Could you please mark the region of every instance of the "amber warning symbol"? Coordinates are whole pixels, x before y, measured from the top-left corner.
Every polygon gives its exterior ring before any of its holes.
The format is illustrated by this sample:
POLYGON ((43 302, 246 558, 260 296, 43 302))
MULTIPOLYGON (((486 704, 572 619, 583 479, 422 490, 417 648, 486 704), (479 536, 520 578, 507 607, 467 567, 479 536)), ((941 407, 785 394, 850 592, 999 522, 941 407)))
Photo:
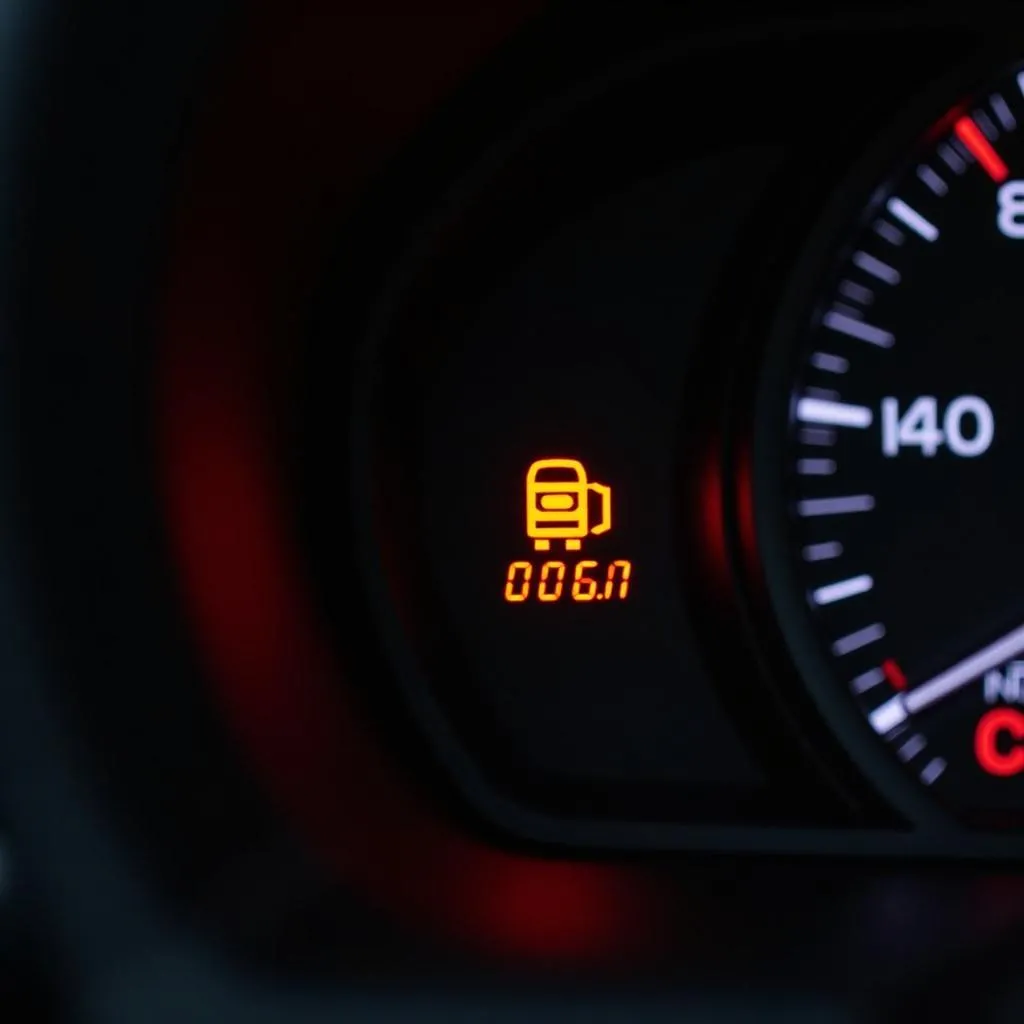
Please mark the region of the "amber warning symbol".
MULTIPOLYGON (((607 533, 612 527, 612 487, 588 480, 585 466, 578 459, 550 458, 534 461, 527 470, 525 485, 526 532, 537 552, 551 551, 552 541, 561 541, 569 552, 580 552, 584 537, 607 533)), ((595 560, 582 558, 571 565, 554 557, 540 565, 535 579, 535 565, 529 561, 512 561, 507 568, 504 597, 507 602, 517 605, 535 599, 542 603, 560 602, 564 596, 576 603, 623 601, 630 594, 632 563, 621 558, 602 566, 595 560)))
POLYGON ((609 532, 612 524, 611 506, 612 494, 610 486, 588 481, 584 465, 579 460, 554 458, 534 461, 529 468, 526 477, 526 529, 536 551, 550 551, 552 539, 564 541, 566 551, 580 551, 583 537, 609 532), (590 493, 597 495, 597 522, 592 523, 590 493))

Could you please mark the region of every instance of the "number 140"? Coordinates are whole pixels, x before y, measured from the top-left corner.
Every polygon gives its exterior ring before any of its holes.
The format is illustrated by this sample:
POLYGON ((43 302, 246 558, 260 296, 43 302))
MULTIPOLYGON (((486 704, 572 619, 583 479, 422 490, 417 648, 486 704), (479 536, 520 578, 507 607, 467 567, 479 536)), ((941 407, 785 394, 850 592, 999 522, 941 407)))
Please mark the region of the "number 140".
POLYGON ((995 431, 995 419, 991 408, 985 400, 975 395, 964 395, 953 399, 943 411, 934 396, 920 396, 903 411, 895 397, 882 398, 882 450, 886 457, 897 457, 903 449, 918 448, 925 457, 934 457, 943 445, 954 455, 963 458, 974 458, 986 452, 992 444, 995 431))

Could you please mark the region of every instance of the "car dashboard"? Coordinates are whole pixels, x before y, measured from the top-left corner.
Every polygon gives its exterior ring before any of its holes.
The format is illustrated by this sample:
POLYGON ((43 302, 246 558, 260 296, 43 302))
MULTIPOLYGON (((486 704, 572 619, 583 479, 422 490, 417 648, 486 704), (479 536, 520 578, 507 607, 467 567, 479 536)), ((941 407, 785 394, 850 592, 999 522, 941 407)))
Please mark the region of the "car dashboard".
POLYGON ((1015 5, 979 3, 954 15, 921 4, 551 3, 351 7, 318 0, 93 4, 12 0, 0 14, 0 307, 4 339, 0 410, 0 659, 0 989, 20 1020, 316 1022, 330 1020, 1018 1020, 1024 1000, 1014 961, 1024 922, 1024 597, 1015 574, 1020 418, 1015 326, 1024 256, 1024 19, 1015 5))

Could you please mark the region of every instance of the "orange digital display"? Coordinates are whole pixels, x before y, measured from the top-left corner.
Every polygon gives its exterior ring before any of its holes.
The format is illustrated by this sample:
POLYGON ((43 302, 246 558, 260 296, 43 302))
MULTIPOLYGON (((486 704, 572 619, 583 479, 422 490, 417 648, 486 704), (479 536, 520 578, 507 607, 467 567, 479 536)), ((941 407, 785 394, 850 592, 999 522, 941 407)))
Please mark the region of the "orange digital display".
MULTIPOLYGON (((586 469, 580 460, 565 458, 550 458, 534 461, 527 470, 525 487, 526 535, 532 540, 535 551, 549 551, 553 540, 563 541, 566 551, 581 551, 583 538, 609 532, 612 524, 612 490, 610 486, 588 480, 586 469), (596 509, 591 509, 591 494, 597 496, 596 509)), ((573 563, 551 560, 536 564, 522 560, 512 561, 508 567, 504 589, 505 601, 516 604, 534 600, 544 603, 555 603, 564 599, 579 603, 625 600, 629 594, 632 575, 632 562, 620 558, 604 564, 592 559, 583 559, 573 563)))
POLYGON ((565 597, 575 602, 584 603, 593 601, 624 600, 628 596, 632 571, 631 561, 615 560, 602 571, 595 571, 600 563, 590 560, 584 560, 575 564, 569 581, 569 565, 560 561, 549 561, 542 563, 536 572, 533 563, 526 561, 514 561, 509 565, 504 594, 505 600, 511 603, 522 603, 534 598, 545 603, 557 602, 565 597))

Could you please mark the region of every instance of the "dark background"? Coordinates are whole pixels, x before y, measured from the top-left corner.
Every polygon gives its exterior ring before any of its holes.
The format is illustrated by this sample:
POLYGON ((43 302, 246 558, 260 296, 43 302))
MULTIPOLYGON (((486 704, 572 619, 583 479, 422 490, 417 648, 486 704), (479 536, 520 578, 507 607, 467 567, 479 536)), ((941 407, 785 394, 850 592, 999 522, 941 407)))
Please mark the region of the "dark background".
MULTIPOLYGON (((249 338, 228 315, 233 288, 275 302, 274 335, 293 338, 320 276, 298 274, 304 259, 319 265, 355 211, 288 177, 289 166, 363 166, 362 198, 403 144, 378 145, 388 123, 403 140, 427 122, 388 116, 401 106, 399 80, 417 81, 413 52, 438 53, 452 26, 288 5, 231 10, 179 1, 169 5, 5 5, 2 39, 11 87, 4 89, 3 284, 5 332, 0 471, 0 610, 3 620, 0 785, 24 914, 13 944, 35 963, 17 976, 58 1005, 58 1019, 100 1021, 414 1019, 727 1019, 894 1019, 910 1012, 1017 1019, 1020 882, 1010 874, 961 866, 714 857, 580 859, 559 848, 542 855, 495 836, 434 792, 432 775, 409 770, 430 752, 388 748, 401 733, 378 723, 382 704, 401 719, 403 708, 370 652, 376 638, 362 617, 328 635, 347 647, 346 674, 367 696, 343 756, 372 736, 392 757, 415 808, 442 823, 462 858, 442 859, 430 829, 384 822, 387 800, 368 793, 377 776, 369 768, 320 778, 344 856, 328 855, 287 798, 288 770, 272 778, 254 751, 258 726, 285 720, 287 703, 240 716, 201 637, 204 610, 190 607, 151 454, 161 446, 153 372, 167 314, 165 274, 223 256, 229 209, 249 226, 188 324, 216 322, 202 342, 249 338), (208 228, 202 245, 179 250, 178 202, 203 174, 191 146, 232 81, 253 106, 212 136, 245 155, 192 216, 208 228), (450 931, 443 922, 490 914, 500 902, 502 931, 450 931), (260 276, 254 238, 280 254, 279 275, 260 276), (285 197, 304 213, 285 229, 273 210, 285 197), (316 103, 317 87, 342 79, 341 97, 316 103), (613 936, 600 957, 579 936, 613 936), (295 145, 301 129, 337 148, 295 145), (578 893, 575 931, 563 910, 578 893)), ((494 57, 503 74, 516 67, 524 107, 619 58, 706 24, 735 33, 734 10, 655 7, 630 12, 558 6, 525 37, 537 60, 521 63, 514 46, 494 57)), ((970 37, 959 28, 927 52, 895 43, 878 65, 893 77, 856 120, 844 120, 831 154, 792 165, 788 195, 803 196, 807 221, 881 115, 944 70, 970 37)), ((313 743, 313 729, 296 736, 284 766, 297 770, 313 743)), ((628 459, 595 471, 596 478, 628 490, 628 459)), ((656 542, 636 531, 637 567, 657 565, 656 542)), ((260 510, 248 505, 217 545, 227 549, 260 510)), ((510 28, 491 19, 464 32, 496 41, 510 28)), ((386 250, 402 232, 397 223, 378 220, 378 245, 386 250)), ((587 253, 605 275, 616 267, 613 247, 587 253)), ((655 234, 634 195, 629 228, 655 234)), ((368 280, 383 269, 370 243, 362 251, 368 280)), ((11 1019, 41 1019, 19 996, 11 1019)), ((268 638, 247 625, 243 655, 268 638)), ((303 674, 287 677, 288 693, 301 703, 303 674)), ((392 207, 397 222, 412 212, 406 192, 392 207)), ((425 164, 424 206, 438 194, 425 164)), ((234 579, 247 582, 253 565, 240 560, 234 579)), ((722 56, 722 83, 741 69, 722 56)), ((229 614, 252 596, 240 585, 229 614)), ((479 120, 455 132, 475 141, 479 120)), ((744 307, 728 289, 715 302, 744 307)), ((807 108, 822 97, 807 84, 807 108)), ((248 394, 240 377, 227 393, 248 394)))

